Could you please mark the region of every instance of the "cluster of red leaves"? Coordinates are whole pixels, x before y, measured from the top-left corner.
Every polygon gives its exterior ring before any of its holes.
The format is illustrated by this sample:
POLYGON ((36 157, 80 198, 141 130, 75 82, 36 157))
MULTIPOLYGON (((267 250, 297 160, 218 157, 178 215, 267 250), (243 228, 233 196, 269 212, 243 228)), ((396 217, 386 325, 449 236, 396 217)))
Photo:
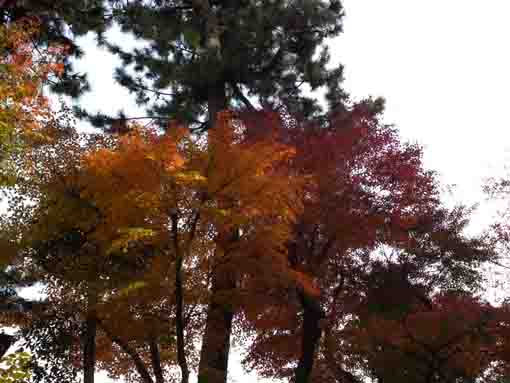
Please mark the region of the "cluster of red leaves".
POLYGON ((17 165, 15 156, 26 146, 32 146, 53 140, 57 130, 51 128, 55 123, 55 116, 49 104, 49 100, 43 93, 43 86, 54 77, 61 75, 63 68, 63 58, 66 54, 65 49, 59 47, 35 48, 33 42, 38 32, 38 23, 34 20, 26 19, 10 24, 0 26, 0 186, 11 185, 15 183, 14 169, 17 165))
MULTIPOLYGON (((450 212, 441 206, 438 187, 434 173, 423 169, 421 147, 403 143, 394 128, 381 124, 367 103, 362 103, 332 119, 328 128, 316 127, 312 125, 298 126, 281 131, 278 139, 295 144, 297 153, 293 161, 295 171, 310 179, 302 194, 304 211, 298 218, 288 245, 289 264, 313 285, 316 293, 277 292, 257 302, 259 309, 246 313, 246 327, 254 331, 254 339, 244 364, 267 377, 289 377, 295 373, 296 363, 303 364, 303 351, 313 334, 306 332, 305 312, 314 313, 306 299, 316 302, 316 333, 322 331, 322 337, 317 341, 313 379, 324 382, 329 375, 333 381, 343 381, 349 376, 353 379, 352 371, 371 371, 373 361, 367 361, 369 350, 357 353, 343 346, 354 344, 358 347, 365 342, 360 335, 367 334, 371 342, 380 334, 397 341, 400 331, 383 321, 369 322, 354 336, 341 330, 359 321, 360 309, 366 309, 365 288, 372 268, 381 261, 406 265, 408 278, 421 284, 424 298, 436 289, 476 286, 478 274, 476 265, 494 255, 482 241, 463 237, 462 231, 466 223, 466 208, 457 208, 450 212)), ((390 302, 405 292, 395 290, 377 299, 390 302)), ((438 301, 436 324, 440 324, 447 307, 438 301)), ((418 331, 427 314, 421 313, 414 322, 418 331)), ((483 311, 483 305, 473 304, 478 311, 483 311)))

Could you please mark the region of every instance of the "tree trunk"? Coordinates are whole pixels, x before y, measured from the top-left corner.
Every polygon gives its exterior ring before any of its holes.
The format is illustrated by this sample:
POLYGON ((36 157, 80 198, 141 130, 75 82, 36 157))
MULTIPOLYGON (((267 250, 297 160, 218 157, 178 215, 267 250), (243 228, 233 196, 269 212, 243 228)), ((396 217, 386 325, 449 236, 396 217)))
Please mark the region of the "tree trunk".
POLYGON ((83 365, 84 383, 94 383, 94 379, 96 359, 96 343, 97 321, 95 307, 97 298, 94 293, 89 293, 87 304, 87 311, 85 321, 85 328, 83 342, 83 365))
POLYGON ((181 371, 181 383, 188 383, 189 379, 189 372, 185 352, 184 327, 184 314, 183 316, 184 296, 182 274, 183 256, 178 236, 178 220, 177 215, 173 215, 171 221, 175 255, 176 253, 175 268, 175 287, 176 313, 175 324, 177 340, 177 358, 181 371))
POLYGON ((216 122, 217 116, 219 112, 227 108, 227 103, 225 89, 225 83, 220 81, 208 90, 208 103, 209 123, 209 127, 213 128, 216 122))
POLYGON ((198 383, 225 383, 227 380, 231 330, 232 330, 233 310, 218 298, 227 291, 232 290, 235 286, 233 278, 227 276, 223 273, 216 272, 213 276, 211 301, 209 304, 205 332, 203 338, 199 368, 198 383))
POLYGON ((295 383, 309 383, 318 346, 322 333, 320 325, 320 320, 324 318, 324 313, 317 299, 309 296, 301 290, 300 295, 301 302, 303 309, 303 324, 302 347, 302 351, 301 356, 295 371, 294 379, 295 383))
POLYGON ((344 370, 340 363, 338 363, 335 357, 335 353, 334 346, 338 340, 332 337, 331 324, 325 329, 325 343, 324 341, 325 347, 324 353, 326 362, 329 368, 333 373, 336 382, 341 383, 361 383, 361 380, 359 379, 349 371, 344 370))
MULTIPOLYGON (((198 383, 226 383, 228 371, 228 361, 230 345, 230 338, 232 329, 233 311, 231 307, 222 302, 221 295, 235 288, 235 281, 234 277, 224 270, 214 267, 212 276, 211 299, 208 309, 205 332, 202 339, 202 346, 199 365, 198 378, 198 383)), ((227 101, 225 91, 225 83, 220 81, 214 86, 210 87, 208 94, 208 107, 210 127, 214 128, 218 113, 227 107, 227 101)), ((228 240, 234 238, 233 233, 224 233, 223 236, 228 240)), ((221 248, 225 243, 221 239, 217 245, 221 248)), ((220 252, 226 248, 223 247, 220 252)))

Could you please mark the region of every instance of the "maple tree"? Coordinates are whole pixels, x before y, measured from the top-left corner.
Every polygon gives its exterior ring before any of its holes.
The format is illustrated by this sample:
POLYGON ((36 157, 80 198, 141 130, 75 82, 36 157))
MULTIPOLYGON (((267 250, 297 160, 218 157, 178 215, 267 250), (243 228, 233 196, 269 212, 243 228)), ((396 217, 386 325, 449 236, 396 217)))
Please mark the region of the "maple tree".
POLYGON ((507 314, 473 297, 480 282, 479 264, 496 258, 493 247, 480 238, 468 238, 463 233, 469 211, 465 208, 444 209, 433 173, 423 169, 419 145, 402 144, 395 130, 378 122, 379 105, 368 100, 331 117, 328 128, 301 122, 274 112, 235 114, 225 111, 205 141, 176 124, 164 133, 131 124, 122 134, 82 136, 69 131, 43 146, 37 146, 25 156, 16 191, 21 197, 11 199, 11 218, 5 222, 4 233, 9 233, 12 267, 26 267, 28 260, 34 276, 47 285, 48 300, 57 310, 35 310, 27 331, 35 340, 51 317, 58 317, 68 349, 66 356, 75 367, 82 366, 87 382, 92 382, 96 364, 113 376, 158 383, 178 377, 185 383, 205 358, 217 358, 202 368, 201 380, 221 381, 228 366, 223 353, 219 359, 214 347, 227 354, 230 329, 235 314, 241 321, 235 337, 254 336, 245 364, 268 377, 292 378, 295 382, 324 381, 360 381, 365 377, 381 380, 449 381, 477 378, 497 368, 506 373, 507 314), (196 348, 196 343, 210 335, 205 357, 196 348), (210 309, 229 314, 215 323, 210 309))
POLYGON ((484 191, 491 201, 497 203, 498 208, 496 221, 492 224, 488 233, 488 237, 495 243, 502 256, 490 265, 488 272, 491 278, 492 287, 495 292, 493 298, 498 304, 497 318, 499 322, 496 333, 499 338, 498 346, 495 350, 491 350, 495 358, 499 359, 491 371, 494 381, 501 382, 507 381, 509 376, 508 363, 508 337, 510 334, 508 331, 508 315, 509 311, 507 294, 508 286, 508 251, 510 247, 509 200, 509 176, 506 174, 499 177, 489 178, 484 186, 484 191))
POLYGON ((479 379, 497 358, 493 356, 497 343, 496 322, 497 310, 489 305, 465 294, 446 293, 432 297, 427 305, 415 303, 406 309, 393 304, 393 309, 401 312, 391 318, 386 315, 361 316, 358 324, 352 323, 346 326, 344 331, 357 340, 347 347, 352 347, 350 356, 366 358, 367 375, 375 377, 379 381, 450 382, 479 379))
MULTIPOLYGON (((145 381, 150 381, 145 355, 139 355, 140 344, 151 342, 151 362, 178 363, 183 381, 188 381, 189 369, 186 353, 193 345, 185 304, 192 306, 208 300, 208 284, 200 283, 200 278, 206 278, 212 267, 221 268, 221 275, 236 272, 252 273, 258 270, 273 276, 274 284, 299 283, 295 273, 288 270, 282 249, 289 234, 288 228, 301 206, 295 197, 302 181, 285 170, 294 150, 271 139, 251 141, 234 129, 235 120, 227 114, 209 134, 207 145, 196 143, 184 129, 173 129, 164 135, 134 127, 129 133, 115 137, 93 136, 85 146, 75 134, 59 139, 51 151, 48 146, 30 153, 19 190, 25 198, 29 197, 34 205, 28 208, 21 199, 14 200, 11 206, 15 231, 24 233, 17 239, 14 251, 20 259, 30 259, 47 285, 50 301, 81 312, 84 320, 83 351, 85 381, 92 382, 97 344, 103 349, 96 355, 112 362, 112 343, 131 356, 138 372, 145 381), (164 334, 165 323, 175 327, 176 344, 167 344, 170 360, 162 360, 157 342, 164 334), (239 237, 234 241, 225 241, 224 235, 233 225, 237 228, 239 237), (95 342, 98 330, 111 341, 95 342), (154 333, 147 339, 148 324, 154 333), (229 168, 222 166, 225 162, 236 164, 229 168)), ((162 381, 162 369, 153 367, 156 381, 162 381)), ((222 299, 215 303, 224 306, 231 303, 222 299)), ((114 369, 120 366, 113 359, 114 369)))
MULTIPOLYGON (((496 257, 490 245, 477 238, 471 239, 464 236, 461 231, 467 222, 466 209, 460 208, 450 212, 442 207, 434 174, 423 169, 421 162, 421 150, 418 146, 402 144, 393 128, 379 124, 377 103, 367 102, 355 106, 348 113, 342 112, 331 118, 329 130, 309 124, 289 130, 285 139, 294 140, 298 149, 295 165, 300 172, 314 174, 316 179, 305 191, 304 213, 299 217, 288 246, 289 264, 306 276, 316 293, 275 291, 272 299, 265 297, 258 302, 258 310, 246 313, 246 327, 254 333, 255 338, 244 364, 268 377, 292 377, 294 382, 321 381, 358 381, 357 373, 364 368, 366 360, 360 359, 350 350, 342 349, 349 341, 356 345, 363 340, 360 336, 346 337, 345 327, 359 321, 360 310, 367 310, 366 289, 376 288, 376 280, 369 278, 371 270, 377 266, 385 253, 390 265, 394 262, 404 262, 413 280, 425 284, 416 286, 423 300, 431 299, 435 290, 463 289, 471 293, 480 279, 479 264, 496 257)), ((393 305, 398 311, 403 303, 398 301, 406 285, 402 285, 381 296, 374 298, 374 305, 393 305)), ((372 329, 376 334, 385 330, 376 326, 372 329)))

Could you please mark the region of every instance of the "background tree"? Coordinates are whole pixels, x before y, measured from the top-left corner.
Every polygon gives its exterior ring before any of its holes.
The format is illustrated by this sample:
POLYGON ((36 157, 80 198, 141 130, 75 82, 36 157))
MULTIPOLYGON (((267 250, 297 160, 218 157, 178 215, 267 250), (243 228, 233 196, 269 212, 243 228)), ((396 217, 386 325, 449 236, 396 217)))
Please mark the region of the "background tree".
POLYGON ((43 50, 49 46, 66 46, 67 55, 62 62, 62 74, 47 84, 58 94, 65 94, 75 97, 90 89, 87 80, 86 74, 74 72, 72 58, 81 58, 84 52, 76 42, 77 38, 84 35, 91 29, 100 33, 111 25, 112 15, 104 12, 102 0, 79 0, 75 1, 67 0, 1 0, 0 5, 0 22, 4 27, 22 21, 30 20, 39 24, 38 34, 31 37, 30 44, 34 49, 43 50))
MULTIPOLYGON (((18 22, 0 26, 0 186, 3 200, 4 188, 15 186, 17 160, 22 157, 28 146, 45 142, 51 139, 47 127, 55 121, 48 102, 42 91, 42 86, 52 79, 59 77, 62 71, 62 61, 66 51, 59 46, 48 46, 44 49, 35 50, 30 42, 40 33, 39 23, 28 19, 20 19, 18 22)), ((18 289, 34 283, 34 277, 9 267, 12 246, 5 240, 6 232, 0 230, 0 320, 3 325, 7 326, 26 321, 28 312, 33 308, 33 303, 18 296, 18 289)), ((27 360, 24 354, 19 354, 19 359, 12 355, 8 361, 12 365, 3 375, 5 379, 13 378, 12 372, 21 376, 20 363, 26 368, 27 360)), ((4 355, 17 338, 15 336, 2 333, 0 339, 1 346, 0 356, 4 355)), ((0 228, 4 229, 5 218, 3 213, 0 222, 0 228)), ((23 379, 28 378, 27 373, 23 379)))
MULTIPOLYGON (((404 305, 395 300, 385 300, 378 296, 372 305, 364 308, 363 313, 355 320, 350 322, 344 330, 346 334, 353 336, 349 356, 366 360, 366 374, 376 381, 450 382, 482 380, 487 372, 492 375, 491 366, 499 359, 495 355, 499 338, 495 329, 497 325, 497 309, 467 294, 448 292, 431 297, 414 294, 406 295, 414 298, 414 303, 411 299, 404 305), (428 303, 422 302, 426 299, 428 303)), ((378 289, 387 289, 385 293, 395 294, 394 286, 383 286, 378 289)), ((406 290, 399 288, 399 294, 406 290)), ((410 285, 407 289, 417 287, 410 285)))
MULTIPOLYGON (((150 103, 151 115, 194 123, 208 108, 214 113, 230 105, 242 105, 249 108, 253 107, 247 96, 256 96, 263 105, 280 106, 305 117, 319 113, 320 107, 315 99, 303 96, 305 88, 327 87, 330 106, 336 107, 344 101, 346 95, 339 89, 342 72, 341 67, 328 70, 329 55, 324 45, 325 39, 338 35, 341 31, 343 11, 340 1, 277 1, 273 2, 188 0, 171 1, 125 2, 117 0, 72 2, 65 0, 53 2, 7 0, 0 7, 4 24, 26 17, 38 18, 44 27, 43 33, 37 41, 40 45, 56 41, 69 47, 69 52, 75 57, 80 57, 82 53, 75 39, 89 31, 97 33, 99 43, 105 44, 124 61, 125 65, 134 64, 135 73, 119 68, 116 75, 118 81, 136 94, 138 101, 144 104, 150 103), (130 52, 105 40, 104 32, 114 24, 120 25, 124 32, 129 32, 150 43, 147 49, 130 52)), ((71 60, 65 62, 63 81, 53 83, 54 90, 77 96, 86 88, 81 85, 85 76, 72 73, 71 60)), ((105 122, 104 118, 95 118, 96 123, 105 122)))

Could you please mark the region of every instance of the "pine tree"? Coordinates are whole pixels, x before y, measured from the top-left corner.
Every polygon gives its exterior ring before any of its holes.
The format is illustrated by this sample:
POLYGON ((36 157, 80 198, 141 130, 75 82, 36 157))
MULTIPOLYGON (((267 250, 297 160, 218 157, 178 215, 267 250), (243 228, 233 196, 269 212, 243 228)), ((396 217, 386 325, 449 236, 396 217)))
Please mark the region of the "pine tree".
MULTIPOLYGON (((315 97, 305 97, 305 88, 312 91, 325 86, 329 108, 340 106, 347 97, 340 86, 342 78, 342 67, 327 68, 330 58, 325 41, 338 35, 342 29, 343 9, 340 0, 244 0, 240 1, 230 0, 139 0, 127 2, 116 0, 6 0, 0 3, 0 22, 4 24, 26 18, 35 18, 44 26, 37 44, 59 43, 69 47, 70 58, 84 55, 76 39, 91 31, 96 33, 98 42, 106 46, 123 60, 123 68, 117 69, 115 76, 118 82, 134 93, 139 104, 148 105, 149 115, 161 121, 169 118, 197 124, 203 128, 208 126, 206 110, 213 114, 226 107, 240 106, 250 109, 254 108, 253 98, 262 106, 283 107, 293 114, 308 117, 320 115, 323 111, 315 97), (149 42, 148 48, 131 51, 105 40, 105 32, 114 24, 120 25, 123 31, 149 42)), ((85 74, 74 72, 71 58, 65 62, 65 76, 52 86, 53 91, 77 97, 89 89, 85 74)), ((111 122, 107 116, 97 115, 92 121, 98 125, 111 122)))
MULTIPOLYGON (((138 102, 147 106, 149 116, 161 121, 176 119, 204 129, 209 126, 207 117, 227 107, 254 109, 258 106, 282 108, 294 115, 306 118, 319 116, 326 110, 343 104, 347 97, 341 88, 342 67, 327 68, 330 58, 325 42, 341 33, 343 11, 340 1, 307 0, 243 1, 178 0, 132 1, 127 4, 118 0, 107 0, 95 11, 103 27, 93 27, 88 19, 78 21, 77 31, 89 28, 97 33, 99 43, 107 47, 122 59, 123 67, 116 70, 116 80, 135 94, 138 102), (145 48, 132 50, 108 41, 103 32, 110 23, 119 24, 123 31, 149 43, 145 48), (325 87, 328 108, 321 107, 316 99, 305 95, 306 90, 316 90, 325 87)), ((98 125, 111 122, 111 118, 97 114, 92 120, 98 125)))

